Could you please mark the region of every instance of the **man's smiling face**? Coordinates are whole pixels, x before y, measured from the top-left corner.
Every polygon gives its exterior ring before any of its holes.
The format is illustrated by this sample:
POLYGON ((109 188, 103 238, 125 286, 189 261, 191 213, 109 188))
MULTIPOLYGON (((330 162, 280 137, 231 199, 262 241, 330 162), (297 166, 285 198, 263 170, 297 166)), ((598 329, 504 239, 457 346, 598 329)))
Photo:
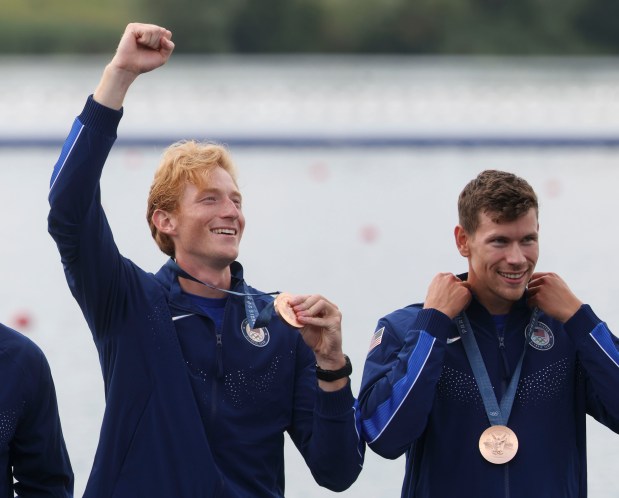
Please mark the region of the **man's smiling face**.
POLYGON ((178 260, 186 261, 190 260, 199 265, 204 265, 211 269, 218 270, 225 268, 238 257, 239 247, 245 224, 245 220, 242 210, 242 197, 231 175, 222 168, 217 167, 210 172, 205 186, 201 187, 187 183, 177 209, 173 216, 175 220, 175 231, 171 236, 174 240, 175 256, 178 260))
POLYGON ((532 208, 525 214, 513 221, 507 221, 500 223, 493 221, 493 217, 487 213, 479 213, 479 225, 473 234, 467 234, 461 226, 456 227, 456 241, 461 255, 467 257, 469 262, 468 280, 475 297, 493 314, 503 314, 508 313, 512 305, 521 298, 533 273, 539 256, 537 210, 532 208))

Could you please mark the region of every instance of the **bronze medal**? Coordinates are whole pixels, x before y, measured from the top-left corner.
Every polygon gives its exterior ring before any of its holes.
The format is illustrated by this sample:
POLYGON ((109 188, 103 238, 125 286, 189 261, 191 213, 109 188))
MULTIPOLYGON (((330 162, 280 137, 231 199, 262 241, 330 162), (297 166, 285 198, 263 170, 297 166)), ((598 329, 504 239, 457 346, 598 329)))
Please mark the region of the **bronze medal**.
POLYGON ((281 293, 277 295, 274 301, 274 309, 280 318, 286 323, 291 326, 295 328, 302 328, 304 325, 299 322, 293 309, 289 302, 292 296, 287 293, 281 293))
POLYGON ((516 434, 510 429, 503 425, 494 425, 484 431, 481 436, 479 442, 479 448, 482 455, 489 462, 495 464, 503 464, 509 462, 516 455, 518 448, 518 440, 516 434))

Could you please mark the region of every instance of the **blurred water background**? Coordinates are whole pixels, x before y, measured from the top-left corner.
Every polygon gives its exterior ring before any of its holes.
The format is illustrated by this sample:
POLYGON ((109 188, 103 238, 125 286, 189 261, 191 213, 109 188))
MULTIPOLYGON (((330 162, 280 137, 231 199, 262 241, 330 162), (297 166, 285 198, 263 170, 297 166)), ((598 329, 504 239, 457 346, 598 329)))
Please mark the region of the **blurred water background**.
MULTIPOLYGON (((370 57, 268 56, 188 57, 175 57, 164 69, 141 77, 128 94, 118 145, 110 155, 103 179, 103 201, 121 250, 144 268, 155 272, 165 260, 150 238, 144 216, 147 191, 163 145, 185 137, 227 142, 239 168, 247 222, 240 258, 250 283, 262 289, 322 293, 338 304, 344 315, 344 348, 353 361, 353 392, 358 392, 365 354, 377 319, 392 310, 423 299, 430 279, 439 271, 464 272, 467 262, 457 254, 452 233, 456 220, 456 197, 465 183, 484 168, 511 170, 529 180, 540 196, 541 255, 537 269, 557 272, 615 331, 619 331, 619 272, 614 263, 617 251, 616 215, 619 211, 619 67, 616 59, 370 57)), ((46 230, 48 180, 63 141, 88 94, 94 89, 106 60, 99 57, 6 57, 0 58, 0 197, 2 201, 4 242, 0 247, 0 320, 28 335, 45 350, 55 379, 64 431, 76 475, 76 497, 82 494, 95 451, 104 404, 103 387, 96 352, 84 320, 67 287, 55 247, 46 230)), ((617 497, 615 474, 619 469, 619 437, 592 420, 589 427, 590 498, 617 497)), ((386 461, 368 451, 365 467, 358 481, 340 497, 399 497, 404 460, 386 461)), ((317 498, 336 495, 315 485, 297 451, 287 443, 287 497, 317 498)))

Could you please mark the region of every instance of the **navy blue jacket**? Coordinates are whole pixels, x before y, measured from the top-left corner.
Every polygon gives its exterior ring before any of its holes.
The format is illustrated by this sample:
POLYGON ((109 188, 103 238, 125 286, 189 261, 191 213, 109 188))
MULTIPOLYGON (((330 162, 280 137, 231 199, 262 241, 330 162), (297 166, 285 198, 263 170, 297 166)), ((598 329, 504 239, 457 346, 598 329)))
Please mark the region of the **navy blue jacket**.
MULTIPOLYGON (((587 495, 585 417, 588 413, 617 433, 619 429, 619 342, 586 304, 564 325, 542 313, 534 336, 527 344, 521 375, 508 425, 518 436, 519 448, 514 460, 502 465, 488 463, 479 452, 479 439, 489 422, 455 322, 437 310, 423 310, 421 305, 411 305, 379 320, 373 348, 367 356, 359 399, 363 437, 374 451, 389 459, 406 453, 406 473, 401 496, 419 498, 453 497, 466 498, 538 497, 551 498, 583 498, 587 495)), ((513 307, 508 316, 503 336, 499 337, 492 316, 475 299, 466 312, 471 324, 495 392, 500 400, 525 346, 525 332, 531 313, 524 298, 513 307)))
POLYGON ((42 351, 28 338, 0 323, 0 497, 12 498, 16 492, 19 497, 28 498, 43 497, 68 498, 73 496, 73 474, 62 433, 54 385, 48 363, 42 351))
MULTIPOLYGON (((98 448, 85 495, 91 497, 277 497, 284 496, 284 435, 287 431, 303 455, 318 484, 341 491, 353 483, 361 469, 363 454, 356 426, 354 404, 350 386, 331 394, 317 388, 314 356, 298 332, 277 319, 261 330, 248 331, 242 297, 230 296, 227 301, 222 330, 181 292, 176 275, 165 266, 155 275, 146 272, 119 253, 101 205, 99 180, 122 113, 103 107, 89 98, 82 114, 76 119, 51 178, 49 228, 60 252, 67 282, 91 329, 99 355, 105 385, 106 405, 98 448)), ((243 275, 240 263, 232 263, 233 290, 243 291, 243 275)), ((260 310, 272 297, 257 297, 256 305, 260 310)))

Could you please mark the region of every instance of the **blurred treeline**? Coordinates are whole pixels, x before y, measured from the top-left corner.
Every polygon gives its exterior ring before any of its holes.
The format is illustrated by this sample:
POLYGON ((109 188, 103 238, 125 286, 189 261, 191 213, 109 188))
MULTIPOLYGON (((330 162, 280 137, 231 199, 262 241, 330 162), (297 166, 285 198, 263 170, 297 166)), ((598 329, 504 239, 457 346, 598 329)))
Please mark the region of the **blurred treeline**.
POLYGON ((501 54, 582 55, 619 53, 619 0, 0 0, 0 53, 109 53, 114 49, 125 25, 132 20, 162 24, 173 31, 178 52, 212 53, 363 53, 456 54, 501 54))

